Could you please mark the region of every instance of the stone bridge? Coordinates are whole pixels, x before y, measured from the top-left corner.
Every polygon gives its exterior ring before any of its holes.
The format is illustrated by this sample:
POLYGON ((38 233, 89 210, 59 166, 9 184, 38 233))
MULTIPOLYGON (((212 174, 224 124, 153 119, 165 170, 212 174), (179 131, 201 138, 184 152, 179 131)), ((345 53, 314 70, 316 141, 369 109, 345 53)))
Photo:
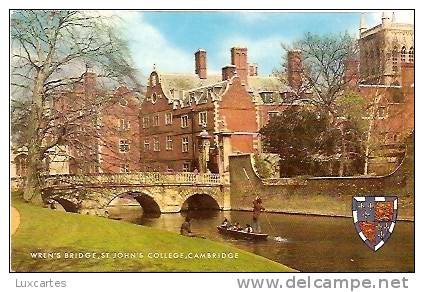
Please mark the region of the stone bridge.
POLYGON ((104 216, 108 215, 107 208, 114 199, 121 197, 132 197, 141 205, 145 213, 166 213, 179 212, 186 209, 206 208, 224 210, 230 210, 230 196, 229 186, 224 184, 222 178, 216 174, 170 173, 146 172, 137 172, 139 173, 115 174, 73 175, 57 175, 45 177, 43 193, 45 199, 54 200, 64 207, 65 211, 104 216))

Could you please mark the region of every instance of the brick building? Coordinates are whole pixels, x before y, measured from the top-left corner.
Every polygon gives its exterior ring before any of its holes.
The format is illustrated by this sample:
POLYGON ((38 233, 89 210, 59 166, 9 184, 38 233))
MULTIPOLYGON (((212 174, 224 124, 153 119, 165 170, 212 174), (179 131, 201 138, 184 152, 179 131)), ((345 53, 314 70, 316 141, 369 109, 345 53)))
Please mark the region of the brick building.
MULTIPOLYGON (((61 129, 66 132, 63 140, 49 149, 43 161, 45 173, 56 174, 117 173, 121 172, 138 171, 140 158, 139 111, 140 101, 138 93, 129 90, 125 87, 119 87, 114 90, 106 90, 100 86, 95 73, 88 71, 83 76, 82 81, 74 85, 72 89, 57 92, 50 102, 48 111, 55 130, 61 129)), ((11 173, 12 177, 26 176, 26 165, 27 149, 24 147, 12 150, 11 173)), ((44 143, 51 143, 48 137, 44 143)), ((50 135, 53 139, 54 132, 50 135)))
POLYGON ((195 74, 167 74, 155 70, 150 74, 145 101, 141 105, 141 170, 170 171, 192 171, 196 169, 202 172, 210 171, 217 173, 224 173, 228 171, 228 155, 235 153, 251 153, 260 151, 260 141, 258 137, 258 131, 268 121, 269 116, 285 109, 281 104, 281 100, 290 93, 291 89, 280 82, 277 77, 270 76, 266 77, 258 76, 258 64, 248 64, 247 48, 232 47, 231 52, 231 64, 223 67, 221 75, 208 75, 207 70, 207 52, 201 49, 195 53, 195 74))

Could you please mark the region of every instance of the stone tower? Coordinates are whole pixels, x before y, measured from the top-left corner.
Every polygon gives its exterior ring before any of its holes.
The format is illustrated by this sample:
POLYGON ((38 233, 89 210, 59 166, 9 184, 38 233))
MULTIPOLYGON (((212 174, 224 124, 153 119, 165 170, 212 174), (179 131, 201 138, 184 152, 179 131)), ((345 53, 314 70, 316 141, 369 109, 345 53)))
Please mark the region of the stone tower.
POLYGON ((400 85, 401 81, 400 75, 401 63, 414 63, 414 24, 397 23, 395 17, 394 12, 391 17, 389 12, 383 12, 380 24, 370 28, 366 27, 364 14, 362 14, 359 28, 360 72, 360 76, 359 81, 363 84, 373 84, 400 85))

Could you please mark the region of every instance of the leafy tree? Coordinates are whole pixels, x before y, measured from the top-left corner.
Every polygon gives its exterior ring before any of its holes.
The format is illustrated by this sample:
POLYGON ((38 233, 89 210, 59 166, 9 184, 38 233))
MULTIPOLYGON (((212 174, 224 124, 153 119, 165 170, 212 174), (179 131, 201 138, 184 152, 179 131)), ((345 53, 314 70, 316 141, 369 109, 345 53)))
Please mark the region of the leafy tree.
MULTIPOLYGON (((118 83, 128 80, 137 85, 136 72, 133 68, 126 43, 116 30, 111 19, 91 12, 64 10, 20 10, 12 13, 10 30, 11 42, 12 128, 13 141, 17 147, 24 147, 28 150, 27 163, 27 171, 24 195, 25 200, 40 204, 42 200, 40 187, 42 182, 43 162, 52 148, 66 142, 74 132, 73 127, 82 119, 92 120, 95 116, 99 105, 104 103, 107 96, 95 96, 80 103, 78 108, 64 112, 52 111, 55 97, 65 90, 69 90, 76 83, 82 80, 87 67, 95 69, 99 74, 99 78, 103 78, 105 84, 114 82, 118 83)), ((66 104, 72 104, 73 100, 67 100, 66 104)), ((91 124, 95 127, 95 121, 91 124)))
POLYGON ((287 109, 278 116, 273 117, 266 126, 260 130, 263 140, 265 150, 272 153, 276 153, 280 155, 280 174, 283 176, 291 176, 303 174, 310 174, 310 169, 312 161, 312 156, 317 153, 331 147, 331 145, 327 145, 330 141, 324 140, 327 124, 326 116, 318 114, 311 110, 296 107, 292 106, 287 109))
POLYGON ((327 168, 338 161, 339 167, 338 175, 344 175, 346 171, 349 173, 357 173, 361 168, 363 158, 361 144, 361 131, 359 131, 355 121, 346 119, 340 119, 336 122, 330 124, 328 115, 319 111, 316 107, 295 106, 291 106, 278 116, 272 118, 267 125, 260 130, 266 151, 279 154, 280 158, 280 176, 289 177, 299 175, 328 175, 333 173, 327 168))

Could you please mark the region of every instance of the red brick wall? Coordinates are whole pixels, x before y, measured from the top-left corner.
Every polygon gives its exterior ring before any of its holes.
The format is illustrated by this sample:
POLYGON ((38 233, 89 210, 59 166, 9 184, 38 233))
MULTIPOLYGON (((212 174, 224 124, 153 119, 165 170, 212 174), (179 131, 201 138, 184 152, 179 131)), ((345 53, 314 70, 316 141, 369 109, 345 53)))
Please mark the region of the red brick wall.
POLYGON ((115 173, 122 172, 124 164, 127 165, 129 172, 140 171, 140 141, 139 114, 140 101, 130 92, 121 86, 115 94, 114 102, 103 110, 101 116, 101 138, 99 142, 101 146, 101 155, 100 166, 102 171, 108 173, 115 173), (129 144, 129 152, 121 152, 119 147, 120 140, 127 140, 129 144), (124 123, 128 122, 128 130, 121 127, 120 119, 124 119, 124 123))
POLYGON ((237 134, 237 132, 256 133, 258 128, 256 117, 256 110, 255 105, 252 101, 252 98, 246 90, 245 86, 241 84, 241 77, 234 77, 230 82, 226 92, 223 95, 218 110, 219 115, 218 119, 221 119, 225 121, 224 125, 219 126, 222 131, 225 127, 232 132, 236 132, 236 133, 232 135, 231 140, 233 151, 237 151, 245 153, 254 153, 253 143, 256 135, 248 134, 237 134))
MULTIPOLYGON (((197 135, 201 132, 203 128, 199 123, 199 112, 207 111, 207 126, 205 129, 211 136, 214 131, 214 106, 209 99, 205 104, 195 105, 188 107, 173 109, 173 105, 169 103, 163 92, 161 85, 159 83, 155 86, 150 85, 145 96, 150 97, 155 93, 159 99, 154 103, 149 99, 146 98, 141 107, 141 126, 143 117, 150 117, 150 126, 147 128, 141 128, 141 158, 142 170, 161 171, 166 171, 171 168, 174 171, 183 171, 184 163, 189 163, 190 167, 189 170, 193 170, 197 167, 196 162, 198 158, 198 142, 197 135), (182 141, 183 137, 188 137, 188 152, 182 152, 182 141), (172 113, 172 125, 165 125, 165 113, 172 113), (173 141, 171 150, 166 149, 166 142, 167 136, 171 136, 173 141), (160 146, 159 151, 154 151, 153 142, 154 137, 158 139, 160 146), (188 119, 187 127, 182 128, 181 123, 181 117, 187 115, 188 119), (150 151, 144 151, 144 141, 148 138, 150 145, 150 151), (156 114, 159 118, 159 122, 158 126, 153 126, 152 121, 156 114)), ((152 73, 152 77, 157 76, 156 73, 152 73)))

